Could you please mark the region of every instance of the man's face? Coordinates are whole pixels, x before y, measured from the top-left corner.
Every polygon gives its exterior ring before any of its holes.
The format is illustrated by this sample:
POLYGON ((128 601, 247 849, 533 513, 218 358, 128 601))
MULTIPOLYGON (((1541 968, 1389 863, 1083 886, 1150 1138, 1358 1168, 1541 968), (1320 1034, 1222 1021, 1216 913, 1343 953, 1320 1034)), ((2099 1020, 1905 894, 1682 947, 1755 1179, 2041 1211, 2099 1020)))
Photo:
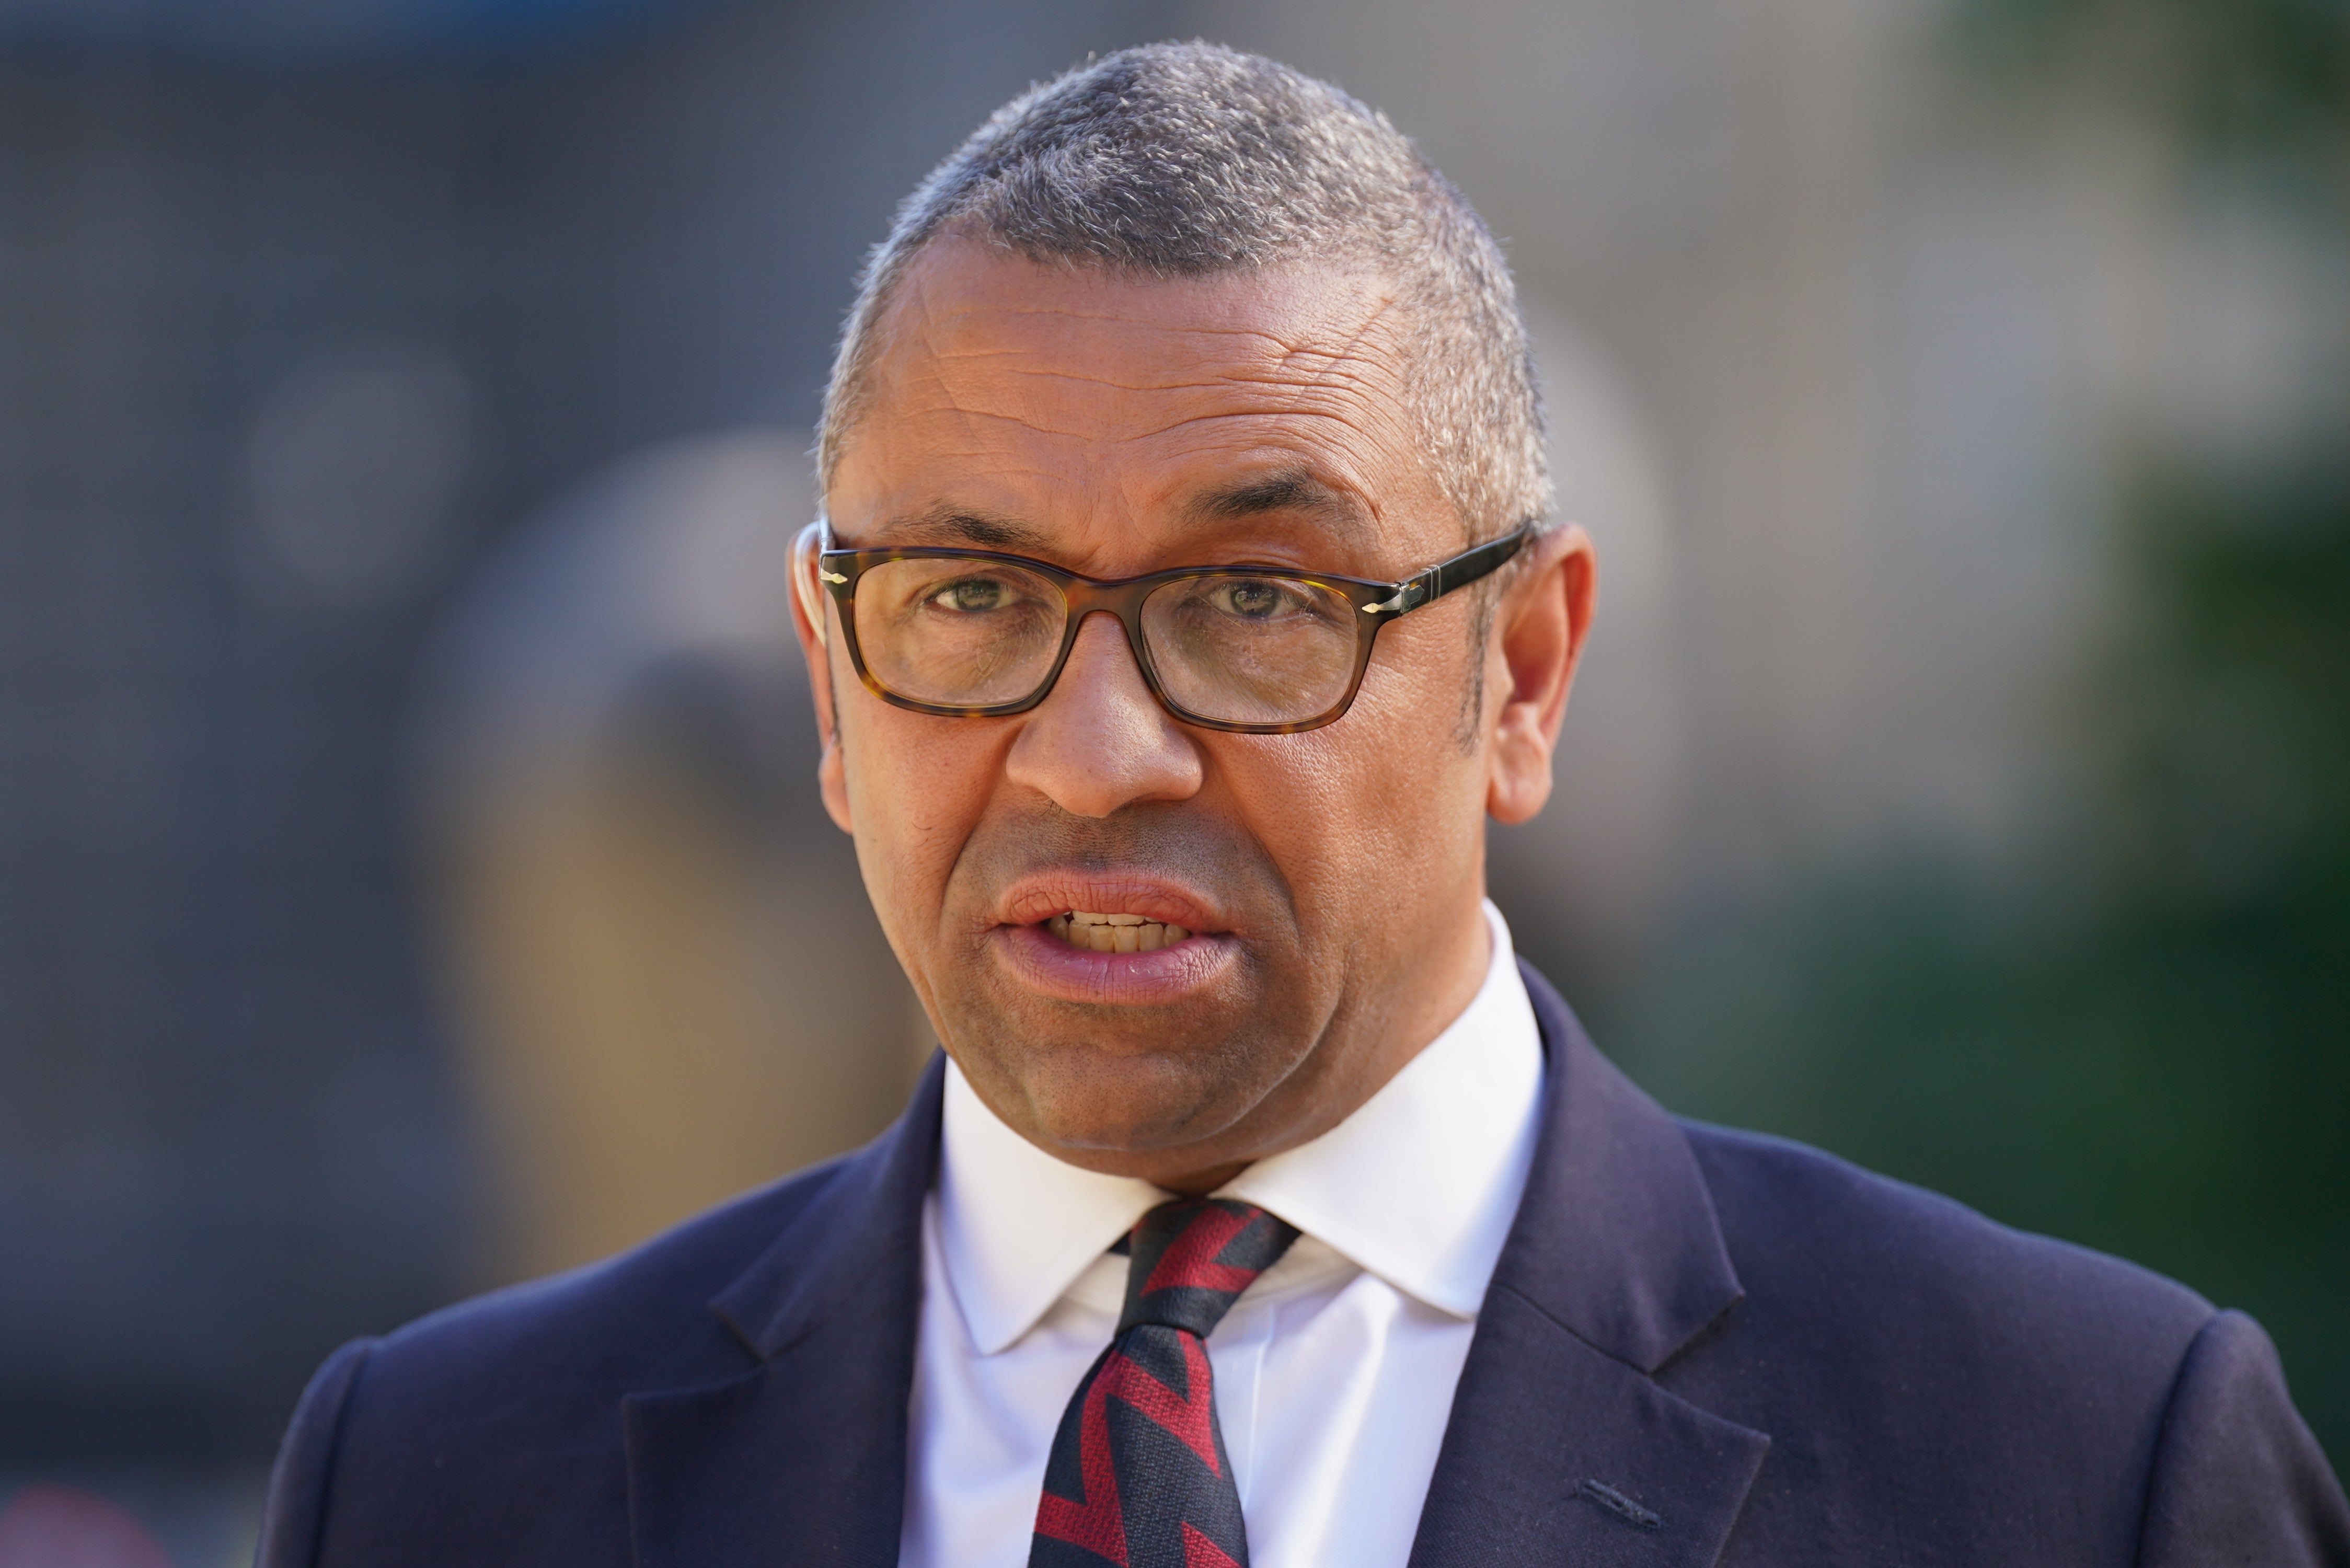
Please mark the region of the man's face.
MULTIPOLYGON (((1536 550, 1501 609, 1505 629, 1534 617, 1537 689, 1522 649, 1472 648, 1473 592, 1453 594, 1383 631, 1352 710, 1332 725, 1286 736, 1214 732, 1180 723, 1153 700, 1114 618, 1088 618, 1051 695, 1026 714, 988 719, 921 715, 881 703, 855 680, 834 616, 809 646, 819 702, 836 724, 823 769, 827 805, 855 837, 874 907, 943 1042, 986 1104, 1037 1146, 1077 1165, 1191 1187, 1325 1131, 1367 1097, 1465 1005, 1482 976, 1488 942, 1480 914, 1484 814, 1532 815, 1548 784, 1548 750, 1589 599, 1588 555, 1578 535, 1536 550), (1068 913, 1134 917, 1191 934, 1154 951, 1097 952, 1061 934, 1068 913), (1488 690, 1465 744, 1462 715, 1482 659, 1488 690)), ((962 545, 1027 555, 1101 579, 1181 566, 1251 563, 1392 581, 1460 551, 1469 541, 1422 458, 1406 390, 1405 325, 1388 286, 1360 275, 1300 268, 1161 283, 1035 264, 951 240, 920 255, 889 311, 866 403, 845 441, 827 503, 841 546, 962 545)))

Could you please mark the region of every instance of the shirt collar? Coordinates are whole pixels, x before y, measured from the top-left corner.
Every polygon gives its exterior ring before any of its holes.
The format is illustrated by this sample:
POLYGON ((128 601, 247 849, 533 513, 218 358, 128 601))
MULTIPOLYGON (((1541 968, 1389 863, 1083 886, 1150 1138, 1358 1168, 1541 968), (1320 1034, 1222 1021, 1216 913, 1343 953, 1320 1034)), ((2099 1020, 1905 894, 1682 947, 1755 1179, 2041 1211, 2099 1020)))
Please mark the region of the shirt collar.
MULTIPOLYGON (((1219 1193, 1261 1205, 1408 1294, 1458 1318, 1474 1317, 1518 1205, 1534 1146, 1544 1068, 1539 1034, 1503 919, 1485 903, 1492 947, 1484 983, 1463 1012, 1362 1106, 1320 1138, 1253 1164, 1219 1193)), ((940 1255, 974 1347, 991 1355, 1019 1341, 1086 1270, 1166 1193, 1147 1181, 1088 1172, 1040 1151, 993 1115, 951 1061, 947 1066, 938 1197, 940 1255)))
POLYGON ((951 1059, 946 1064, 938 1192, 938 1241, 948 1280, 973 1344, 982 1355, 996 1355, 1026 1334, 1087 1266, 1167 1195, 1149 1181, 1087 1171, 1047 1155, 1014 1132, 984 1106, 951 1059))

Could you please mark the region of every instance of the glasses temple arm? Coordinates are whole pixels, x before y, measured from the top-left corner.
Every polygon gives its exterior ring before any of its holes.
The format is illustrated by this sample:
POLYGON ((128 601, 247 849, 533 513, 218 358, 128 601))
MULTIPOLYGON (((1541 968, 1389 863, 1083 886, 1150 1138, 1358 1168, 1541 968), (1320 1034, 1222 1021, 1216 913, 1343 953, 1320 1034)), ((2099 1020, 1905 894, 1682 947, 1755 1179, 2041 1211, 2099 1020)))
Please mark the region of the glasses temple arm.
POLYGON ((1365 607, 1368 612, 1401 615, 1422 607, 1500 568, 1515 556, 1533 535, 1534 524, 1529 523, 1504 535, 1431 566, 1396 585, 1396 592, 1390 599, 1365 607))

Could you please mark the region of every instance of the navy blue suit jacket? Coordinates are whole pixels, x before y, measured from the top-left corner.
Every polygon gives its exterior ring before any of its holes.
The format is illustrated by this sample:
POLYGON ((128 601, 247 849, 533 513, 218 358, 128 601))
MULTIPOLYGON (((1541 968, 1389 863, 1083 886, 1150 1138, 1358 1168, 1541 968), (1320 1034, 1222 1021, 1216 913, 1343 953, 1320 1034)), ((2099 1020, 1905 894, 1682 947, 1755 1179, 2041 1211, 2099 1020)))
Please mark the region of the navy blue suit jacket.
MULTIPOLYGON (((1955 1204, 1790 1143, 1671 1119, 1597 1054, 1549 985, 1526 971, 1549 1061, 1544 1128, 1527 1190, 1479 1319, 1411 1557, 1414 1568, 1522 1565, 2077 1565, 2350 1564, 2350 1509, 2286 1394, 2272 1347, 2253 1322, 2122 1262, 2001 1228, 1955 1204)), ((750 1195, 607 1263, 469 1303, 334 1355, 304 1397, 277 1464, 260 1556, 263 1568, 702 1568, 896 1563, 920 1292, 920 1213, 936 1166, 941 1075, 935 1063, 900 1123, 865 1150, 750 1195)))

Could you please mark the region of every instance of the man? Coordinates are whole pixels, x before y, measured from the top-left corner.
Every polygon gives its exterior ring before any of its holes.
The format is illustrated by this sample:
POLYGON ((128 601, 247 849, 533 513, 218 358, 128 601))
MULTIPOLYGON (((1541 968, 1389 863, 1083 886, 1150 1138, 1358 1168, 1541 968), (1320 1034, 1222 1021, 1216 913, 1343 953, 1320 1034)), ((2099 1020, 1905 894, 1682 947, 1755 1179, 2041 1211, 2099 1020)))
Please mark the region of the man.
POLYGON ((1482 900, 1482 824, 1535 813, 1594 597, 1588 540, 1550 522, 1534 384, 1507 270, 1468 205, 1376 114, 1273 63, 1198 45, 1132 50, 1087 66, 1007 107, 918 189, 868 268, 829 389, 820 455, 827 522, 800 556, 800 624, 825 735, 824 798, 858 846, 875 909, 946 1045, 900 1124, 865 1151, 750 1196, 605 1265, 470 1303, 331 1358, 298 1410, 272 1488, 265 1565, 871 1564, 1177 1568, 1571 1563, 2350 1563, 2350 1515, 2256 1325, 2127 1265, 2024 1235, 1794 1145, 1673 1122, 1601 1059, 1482 900))

